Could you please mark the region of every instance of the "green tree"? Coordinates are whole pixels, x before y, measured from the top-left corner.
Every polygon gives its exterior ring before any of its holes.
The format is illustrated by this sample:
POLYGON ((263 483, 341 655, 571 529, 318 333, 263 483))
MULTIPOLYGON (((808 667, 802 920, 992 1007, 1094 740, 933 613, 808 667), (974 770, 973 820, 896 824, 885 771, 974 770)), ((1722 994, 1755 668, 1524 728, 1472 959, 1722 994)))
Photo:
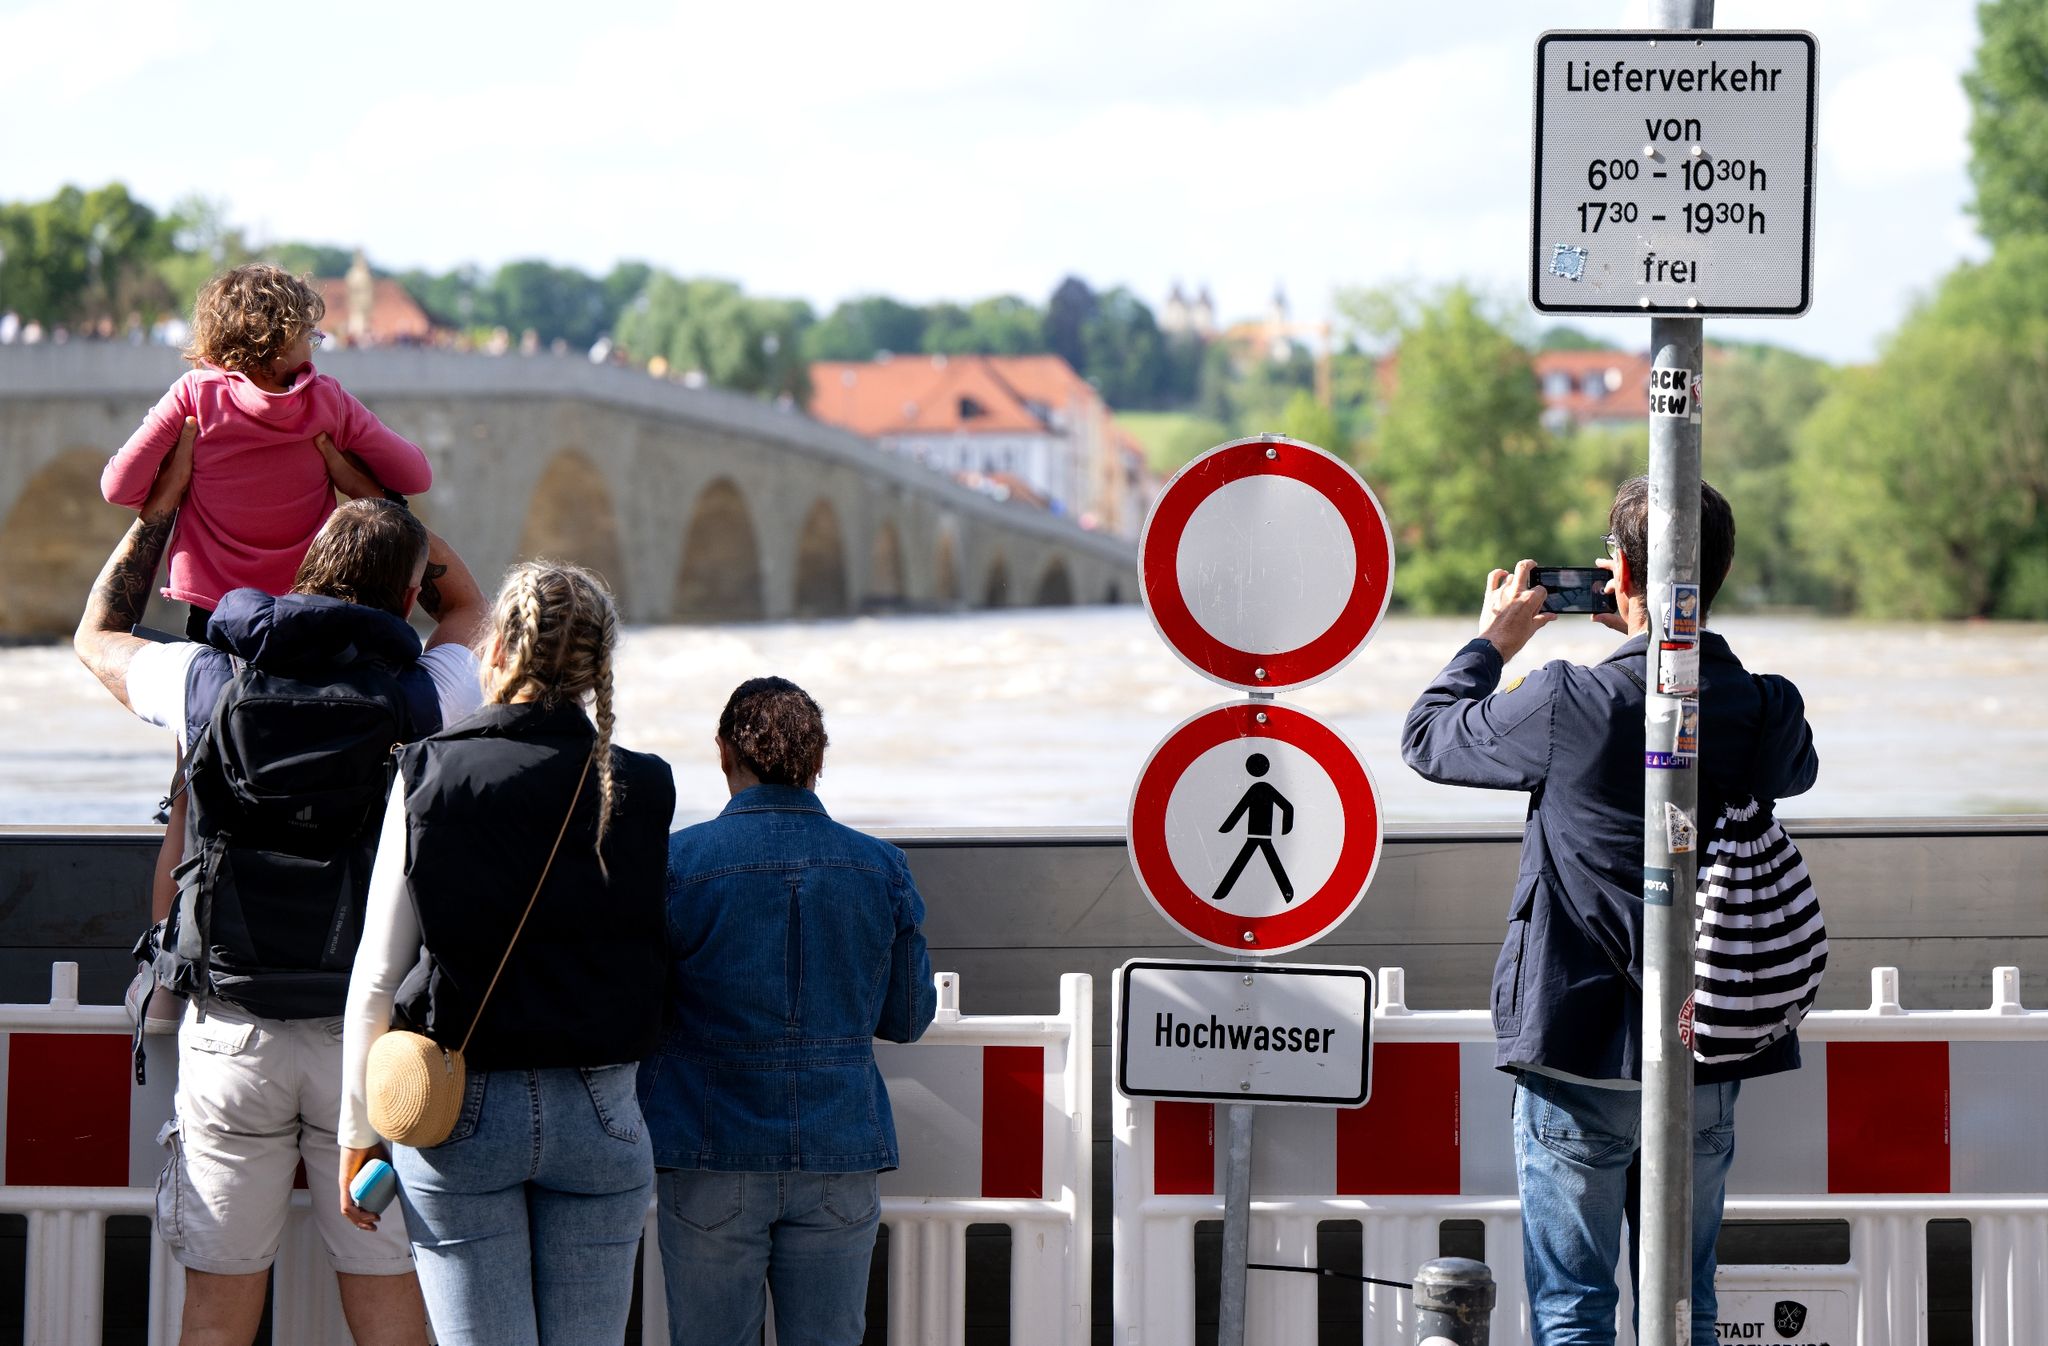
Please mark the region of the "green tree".
POLYGON ((122 318, 130 309, 159 307, 167 296, 152 267, 164 250, 160 225, 152 209, 131 197, 123 185, 114 183, 89 191, 66 185, 46 201, 0 205, 0 303, 29 319, 52 325, 90 322, 101 317, 122 318))
POLYGON ((1280 420, 1280 433, 1315 445, 1343 458, 1350 458, 1349 445, 1344 441, 1338 419, 1332 410, 1322 405, 1313 393, 1303 390, 1293 394, 1283 411, 1280 420))
POLYGON ((1485 573, 1523 557, 1543 558, 1550 552, 1567 498, 1560 445, 1541 425, 1542 405, 1526 347, 1511 333, 1507 319, 1462 284, 1419 298, 1396 292, 1340 293, 1338 310, 1397 350, 1393 386, 1365 460, 1367 473, 1388 512, 1397 542, 1396 597, 1424 611, 1461 611, 1476 605, 1485 573))
POLYGON ((826 318, 809 328, 804 335, 804 347, 807 360, 869 361, 881 352, 910 353, 924 348, 927 313, 883 295, 869 295, 841 301, 826 318))
POLYGON ((1890 339, 1877 365, 1844 371, 1797 437, 1794 471, 1797 493, 1794 525, 1820 573, 1841 584, 1865 614, 1919 619, 1984 616, 2048 620, 2048 236, 2014 236, 2003 240, 1989 262, 1959 267, 1890 339))
POLYGON ((1094 376, 1087 366, 1086 331, 1098 308, 1098 299, 1091 287, 1079 277, 1069 276, 1061 281, 1048 300, 1044 323, 1044 335, 1047 349, 1065 359, 1074 369, 1085 377, 1094 376))
POLYGON ((1120 286, 1097 295, 1094 311, 1084 324, 1082 334, 1083 363, 1075 367, 1098 389, 1105 401, 1115 408, 1157 406, 1169 371, 1165 341, 1149 308, 1127 288, 1120 286))
POLYGON ((607 315, 606 322, 607 328, 616 323, 619 314, 640 295, 655 270, 648 263, 628 260, 615 264, 602 280, 607 315))
POLYGON ((532 329, 545 344, 559 339, 580 350, 589 347, 612 323, 604 283, 574 268, 558 267, 541 260, 521 260, 501 266, 491 281, 495 322, 516 335, 532 329))
POLYGON ((1609 350, 1617 349, 1614 345, 1568 325, 1554 325, 1541 332, 1537 340, 1536 349, 1542 351, 1609 350))
POLYGON ((208 279, 219 272, 255 259, 241 230, 228 220, 225 203, 197 196, 179 199, 158 223, 161 256, 155 268, 178 312, 189 314, 193 298, 208 279))
POLYGON ((2048 233, 2048 0, 1991 0, 1978 6, 1981 40, 1974 69, 1963 77, 1971 105, 1971 170, 1977 193, 1973 208, 1983 235, 1995 245, 2015 236, 2048 233))
POLYGON ((808 400, 807 361, 803 358, 802 337, 814 319, 808 305, 800 301, 751 298, 732 282, 704 279, 685 279, 658 272, 618 321, 615 338, 638 358, 663 357, 678 375, 700 374, 711 385, 764 396, 788 396, 800 403, 808 400))
POLYGON ((1797 435, 1831 387, 1832 370, 1822 361, 1769 345, 1724 347, 1707 355, 1703 385, 1706 403, 1703 443, 1703 473, 1729 500, 1738 524, 1737 560, 1726 595, 1743 605, 1780 604, 1814 605, 1828 602, 1835 590, 1815 570, 1799 542, 1794 516, 1794 463, 1797 435))
POLYGON ((263 259, 297 275, 310 275, 317 278, 343 278, 353 266, 353 250, 333 245, 299 242, 285 242, 263 248, 263 259))
POLYGON ((1015 296, 993 296, 965 308, 951 304, 937 304, 926 309, 927 323, 923 337, 923 349, 929 353, 1015 355, 1038 353, 1046 349, 1042 315, 1026 301, 1015 296))
POLYGON ((399 273, 396 279, 437 325, 462 331, 491 328, 498 324, 495 296, 480 268, 470 265, 439 273, 415 269, 399 273))

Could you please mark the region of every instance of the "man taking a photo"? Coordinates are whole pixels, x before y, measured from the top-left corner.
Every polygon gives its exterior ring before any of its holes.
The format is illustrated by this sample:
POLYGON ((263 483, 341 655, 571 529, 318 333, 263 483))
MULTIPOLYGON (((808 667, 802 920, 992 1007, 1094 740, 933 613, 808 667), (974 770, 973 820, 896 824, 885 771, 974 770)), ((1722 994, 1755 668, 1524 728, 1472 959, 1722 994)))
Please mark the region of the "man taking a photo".
MULTIPOLYGON (((1410 766, 1433 782, 1530 793, 1519 871, 1491 993, 1497 1067, 1515 1074, 1514 1134, 1527 1286, 1536 1346, 1586 1346, 1614 1341, 1620 1230, 1625 1213, 1635 1230, 1632 1170, 1640 1135, 1643 830, 1649 497, 1647 478, 1635 478, 1619 488, 1610 513, 1609 568, 1620 612, 1594 618, 1629 637, 1599 665, 1552 662, 1497 691, 1504 666, 1551 620, 1529 560, 1487 578, 1479 636, 1465 645, 1410 708, 1402 750, 1410 766)), ((1699 820, 1752 796, 1766 805, 1812 787, 1819 766, 1799 691, 1782 676, 1749 674, 1720 635, 1700 631, 1699 820)), ((1733 1111, 1740 1080, 1798 1067, 1796 1032, 1739 1063, 1696 1067, 1694 1098, 1692 1335, 1696 1346, 1715 1343, 1715 1246, 1734 1143, 1733 1111)), ((1702 623, 1732 563, 1736 525, 1726 499, 1702 483, 1699 568, 1702 623)))

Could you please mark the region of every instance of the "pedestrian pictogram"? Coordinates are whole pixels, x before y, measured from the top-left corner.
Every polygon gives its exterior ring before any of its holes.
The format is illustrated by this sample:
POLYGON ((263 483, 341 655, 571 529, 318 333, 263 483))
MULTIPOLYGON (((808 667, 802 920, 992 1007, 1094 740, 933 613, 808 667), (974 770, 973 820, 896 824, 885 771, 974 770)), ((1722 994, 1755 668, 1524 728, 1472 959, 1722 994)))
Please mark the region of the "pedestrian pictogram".
POLYGON ((1386 517, 1372 491, 1347 464, 1313 445, 1270 434, 1223 444, 1189 463, 1168 482, 1149 516, 1139 548, 1145 606, 1161 636, 1184 662, 1216 682, 1250 691, 1278 691, 1313 683, 1343 667, 1363 645, 1386 609, 1392 590, 1394 551, 1386 517))
POLYGON ((1382 832, 1376 787, 1363 761, 1338 731, 1306 712, 1261 699, 1216 706, 1178 725, 1151 755, 1133 791, 1128 831, 1134 871, 1146 896, 1167 920, 1196 941, 1233 953, 1279 953, 1307 945, 1337 926, 1361 899, 1377 862, 1382 832))
MULTIPOLYGON (((1219 904, 1228 895, 1254 855, 1263 855, 1284 901, 1291 903, 1295 893, 1273 845, 1275 811, 1280 815, 1279 832, 1284 835, 1293 829, 1294 811, 1291 803, 1267 782, 1256 779, 1218 830, 1231 833, 1240 819, 1245 819, 1247 836, 1243 846, 1211 900, 1219 904)), ((1245 770, 1255 778, 1265 776, 1270 768, 1270 761, 1263 753, 1252 753, 1245 760, 1245 770)))

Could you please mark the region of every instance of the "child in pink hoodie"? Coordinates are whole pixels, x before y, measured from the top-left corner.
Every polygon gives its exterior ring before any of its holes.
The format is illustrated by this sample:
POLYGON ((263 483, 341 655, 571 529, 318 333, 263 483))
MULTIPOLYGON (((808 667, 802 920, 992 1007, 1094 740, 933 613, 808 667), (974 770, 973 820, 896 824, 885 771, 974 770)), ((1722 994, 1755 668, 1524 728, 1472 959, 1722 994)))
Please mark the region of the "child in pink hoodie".
POLYGON ((189 632, 202 641, 205 619, 226 592, 245 586, 281 595, 289 590, 310 542, 334 507, 334 490, 314 437, 324 431, 342 451, 358 456, 387 491, 402 496, 426 491, 432 471, 420 448, 387 428, 332 377, 315 372, 310 360, 326 305, 307 282, 275 266, 252 264, 228 270, 207 283, 196 298, 192 338, 184 354, 196 367, 176 382, 102 472, 103 495, 113 504, 139 508, 188 417, 198 421, 191 482, 170 544, 168 596, 193 606, 189 632))

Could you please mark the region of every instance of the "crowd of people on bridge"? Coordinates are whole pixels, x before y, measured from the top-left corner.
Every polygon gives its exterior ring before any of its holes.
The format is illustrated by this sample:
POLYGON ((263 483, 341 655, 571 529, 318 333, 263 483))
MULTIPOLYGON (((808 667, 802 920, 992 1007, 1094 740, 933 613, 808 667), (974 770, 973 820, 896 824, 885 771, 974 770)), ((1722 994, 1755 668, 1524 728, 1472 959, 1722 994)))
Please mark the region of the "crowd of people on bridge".
POLYGON ((711 736, 731 800, 719 817, 669 835, 676 794, 669 764, 614 742, 615 603, 601 578, 572 564, 522 562, 488 599, 454 548, 414 516, 408 500, 433 484, 427 457, 311 364, 324 306, 309 284, 274 267, 247 266, 218 275, 200 294, 187 353, 193 364, 107 466, 104 493, 139 513, 93 585, 74 645, 117 701, 172 734, 177 758, 140 968, 129 994, 140 1073, 148 1034, 177 1034, 178 1077, 155 1227, 186 1272, 181 1340, 191 1346, 246 1346, 256 1338, 297 1172, 303 1168, 351 1334, 366 1346, 447 1344, 616 1343, 624 1337, 646 1210, 656 1198, 672 1342, 730 1346, 759 1341, 772 1286, 776 1333, 787 1344, 860 1340, 883 1173, 899 1156, 873 1040, 915 1041, 937 1009, 919 894, 900 850, 832 821, 815 793, 828 742, 819 705, 787 679, 759 676, 734 689, 711 736), (186 605, 183 637, 139 625, 167 557, 166 597, 186 605))
MULTIPOLYGON (((358 1343, 488 1343, 618 1343, 627 1325, 644 1214, 655 1201, 672 1341, 735 1346, 760 1340, 770 1292, 783 1346, 850 1346, 861 1339, 883 1173, 900 1155, 872 1040, 915 1041, 936 1013, 920 895, 901 851, 832 821, 815 792, 828 744, 820 707, 794 683, 767 675, 734 689, 711 736, 731 800, 716 819, 669 834, 676 793, 669 764, 614 742, 616 606, 601 577, 572 565, 524 561, 487 597, 456 551, 408 508, 433 482, 427 456, 312 366, 323 305, 311 286, 275 268, 250 265, 217 276, 198 299, 186 373, 107 466, 104 493, 139 514, 96 580, 74 642, 82 660, 124 707, 171 732, 177 760, 132 1008, 140 1071, 147 1033, 176 1033, 179 1074, 156 1227, 186 1271, 183 1342, 248 1346, 257 1331, 298 1167, 320 1193, 314 1215, 358 1343), (187 606, 183 638, 138 626, 167 557, 166 596, 187 606), (399 1205, 383 1210, 363 1183, 389 1158, 399 1205)), ((1532 1329, 1539 1346, 1613 1341, 1622 1226, 1635 1230, 1642 1066, 1643 826, 1650 490, 1640 477, 1616 492, 1604 567, 1619 610, 1597 617, 1625 641, 1592 668, 1555 661, 1502 687, 1503 668, 1555 619, 1529 560, 1486 577, 1480 629, 1418 698, 1404 727, 1403 757, 1430 780, 1530 793, 1531 804, 1491 1000, 1499 1066, 1517 1079, 1512 1120, 1532 1329)), ((1809 789, 1818 761, 1797 688, 1746 670, 1719 635, 1698 632, 1697 714, 1720 746, 1700 776, 1701 817, 1809 789)), ((1695 1074, 1691 1339, 1715 1341, 1715 1250, 1741 1080, 1798 1066, 1796 1016, 1757 1053, 1695 1074)), ((1731 567, 1736 527, 1727 501, 1703 483, 1697 609, 1703 621, 1731 567)))

